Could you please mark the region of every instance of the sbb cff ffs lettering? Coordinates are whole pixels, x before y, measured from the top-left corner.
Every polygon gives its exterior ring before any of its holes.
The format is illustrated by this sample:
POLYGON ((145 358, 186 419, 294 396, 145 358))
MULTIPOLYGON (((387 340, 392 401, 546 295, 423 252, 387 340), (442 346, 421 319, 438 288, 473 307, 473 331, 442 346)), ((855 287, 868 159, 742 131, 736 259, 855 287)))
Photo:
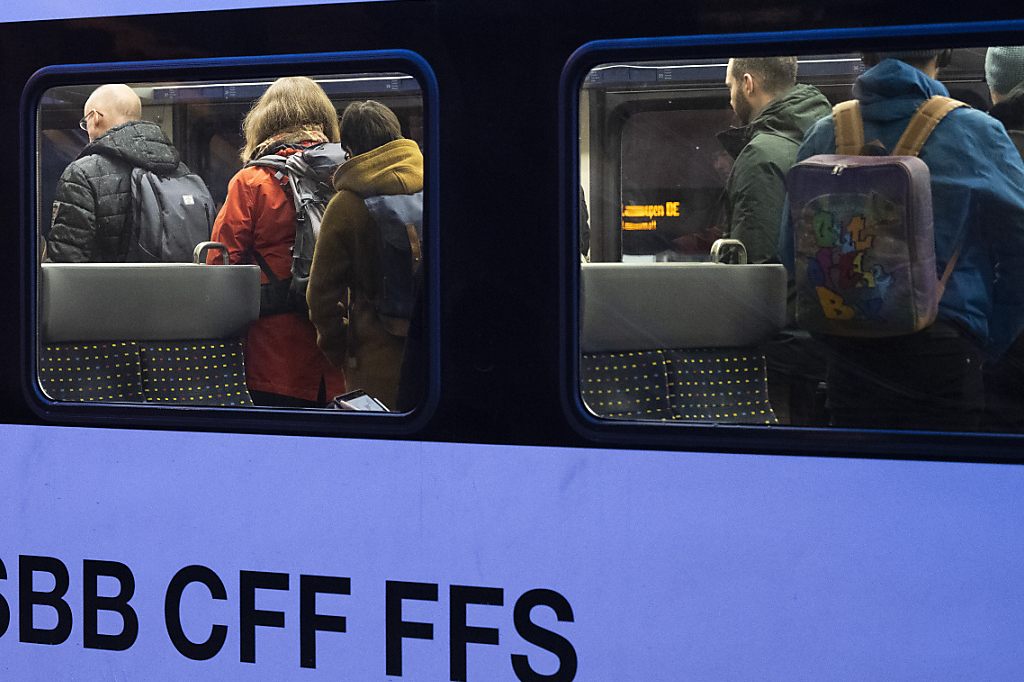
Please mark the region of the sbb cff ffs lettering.
MULTIPOLYGON (((138 639, 140 620, 131 602, 136 592, 136 580, 128 565, 114 561, 84 560, 82 564, 82 610, 83 646, 88 649, 123 651, 130 649, 138 639), (99 632, 100 611, 114 615, 104 621, 118 623, 117 632, 99 632), (100 579, 110 586, 112 580, 117 585, 101 594, 100 579)), ((517 679, 523 682, 570 682, 576 678, 578 656, 570 640, 534 620, 535 611, 550 611, 560 623, 574 623, 574 613, 567 599, 554 590, 534 589, 522 593, 512 606, 514 629, 521 640, 547 653, 538 666, 536 652, 514 652, 507 661, 517 679)), ((72 581, 66 564, 55 557, 24 555, 19 557, 17 617, 20 643, 59 645, 71 638, 75 617, 66 596, 72 581), (47 574, 52 587, 37 588, 37 578, 47 574), (41 619, 53 626, 41 626, 41 619)), ((211 622, 205 635, 190 639, 182 625, 182 597, 187 588, 205 590, 211 600, 226 601, 229 593, 222 579, 209 567, 192 564, 177 571, 164 590, 164 625, 171 644, 180 655, 195 661, 206 661, 222 653, 229 630, 228 624, 211 622)), ((500 629, 483 622, 469 622, 469 606, 505 606, 505 590, 495 587, 451 585, 448 591, 448 653, 450 680, 456 682, 482 678, 483 670, 470 676, 469 645, 500 645, 500 629)), ((406 619, 402 605, 411 601, 438 602, 440 590, 437 583, 387 581, 385 593, 385 637, 384 666, 386 675, 400 678, 409 666, 403 665, 403 648, 412 640, 434 640, 434 622, 406 619)), ((346 633, 348 621, 344 615, 317 612, 318 595, 351 595, 351 578, 301 574, 298 581, 299 601, 298 635, 299 665, 303 668, 317 668, 317 633, 346 633)), ((239 571, 239 663, 256 664, 257 628, 285 628, 285 612, 256 608, 258 590, 288 591, 292 584, 288 573, 239 571)), ((10 604, 0 593, 0 638, 8 632, 13 616, 10 604)), ((9 579, 6 567, 0 560, 0 582, 9 579)))

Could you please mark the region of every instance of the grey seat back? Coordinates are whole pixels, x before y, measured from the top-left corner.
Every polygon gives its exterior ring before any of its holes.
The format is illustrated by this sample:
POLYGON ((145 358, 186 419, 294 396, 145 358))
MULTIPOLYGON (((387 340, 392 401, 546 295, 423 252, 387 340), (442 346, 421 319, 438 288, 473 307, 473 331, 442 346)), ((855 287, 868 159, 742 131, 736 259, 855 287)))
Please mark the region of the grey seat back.
POLYGON ((41 340, 45 343, 129 339, 133 341, 238 338, 244 335, 249 324, 259 316, 260 279, 258 265, 213 266, 175 263, 157 264, 124 263, 114 264, 79 264, 43 263, 41 268, 39 318, 41 340))
POLYGON ((755 346, 767 340, 784 326, 786 319, 786 271, 783 265, 727 265, 715 263, 585 263, 581 265, 581 347, 584 352, 601 352, 679 348, 730 348, 755 346))

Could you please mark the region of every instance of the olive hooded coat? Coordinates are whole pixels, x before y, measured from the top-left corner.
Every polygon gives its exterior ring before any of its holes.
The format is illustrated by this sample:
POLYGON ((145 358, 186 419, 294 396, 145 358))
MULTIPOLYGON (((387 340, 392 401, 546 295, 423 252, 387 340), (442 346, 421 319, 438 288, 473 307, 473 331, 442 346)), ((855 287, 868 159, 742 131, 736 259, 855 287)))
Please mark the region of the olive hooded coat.
POLYGON ((736 159, 726 185, 726 198, 728 210, 727 237, 741 240, 745 245, 749 263, 779 263, 779 225, 786 193, 784 177, 794 162, 805 131, 821 118, 831 113, 831 106, 823 94, 812 86, 798 84, 769 104, 747 126, 731 129, 718 135, 721 145, 736 159))
POLYGON ((334 176, 334 185, 338 192, 328 205, 317 240, 307 290, 310 319, 317 329, 317 344, 334 366, 345 369, 349 389, 362 389, 392 408, 395 404, 406 337, 391 334, 378 316, 375 307, 380 281, 377 245, 378 231, 364 201, 367 197, 416 193, 423 189, 423 155, 413 140, 398 139, 352 158, 340 167, 334 176))

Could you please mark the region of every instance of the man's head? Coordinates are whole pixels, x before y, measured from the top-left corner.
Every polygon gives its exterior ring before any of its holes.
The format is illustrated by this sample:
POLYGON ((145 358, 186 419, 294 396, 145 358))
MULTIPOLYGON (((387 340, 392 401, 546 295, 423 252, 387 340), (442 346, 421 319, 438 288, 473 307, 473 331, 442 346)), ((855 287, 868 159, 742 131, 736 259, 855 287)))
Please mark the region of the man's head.
POLYGON ((1024 46, 1007 46, 1005 47, 989 47, 986 53, 985 66, 985 75, 993 103, 997 103, 1001 101, 1016 87, 1024 81, 1024 46))
POLYGON ((947 66, 951 60, 952 50, 923 49, 925 50, 913 50, 882 52, 868 52, 862 53, 862 60, 867 68, 872 68, 885 59, 894 59, 904 62, 921 71, 927 76, 933 79, 937 79, 939 70, 947 66))
POLYGON ((789 90, 795 85, 797 72, 797 57, 769 57, 767 58, 734 58, 729 60, 725 82, 730 91, 730 104, 743 125, 748 124, 775 99, 789 90))
POLYGON ((105 84, 96 89, 87 100, 83 110, 81 126, 88 134, 90 142, 106 133, 109 129, 127 122, 141 119, 141 101, 138 95, 128 86, 121 84, 105 84))
POLYGON ((376 101, 368 100, 350 104, 341 117, 341 142, 352 156, 361 154, 403 137, 398 119, 388 107, 376 101))

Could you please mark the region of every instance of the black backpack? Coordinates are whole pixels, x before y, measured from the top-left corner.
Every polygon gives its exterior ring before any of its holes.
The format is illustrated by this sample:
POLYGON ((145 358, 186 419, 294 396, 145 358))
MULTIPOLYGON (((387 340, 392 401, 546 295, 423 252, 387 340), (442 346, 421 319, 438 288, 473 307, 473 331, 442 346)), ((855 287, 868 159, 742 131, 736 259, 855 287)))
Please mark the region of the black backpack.
POLYGON ((250 161, 245 166, 258 166, 273 169, 277 178, 287 177, 289 189, 295 203, 296 223, 295 241, 292 250, 291 278, 283 280, 277 278, 259 252, 254 252, 255 259, 270 282, 261 287, 260 316, 290 312, 307 313, 306 292, 313 254, 326 206, 335 193, 330 181, 334 172, 347 159, 347 154, 339 143, 322 143, 286 156, 278 153, 293 147, 283 146, 276 148, 275 152, 250 161))
POLYGON ((389 333, 403 337, 407 336, 416 296, 416 276, 422 262, 422 237, 423 191, 409 195, 385 195, 366 198, 364 202, 378 229, 378 259, 380 278, 380 285, 374 305, 378 316, 389 333))
POLYGON ((192 262, 194 246, 209 239, 215 216, 214 201, 204 181, 180 163, 175 172, 165 177, 139 167, 133 169, 131 177, 131 222, 132 230, 126 261, 147 263, 164 262, 192 262))

